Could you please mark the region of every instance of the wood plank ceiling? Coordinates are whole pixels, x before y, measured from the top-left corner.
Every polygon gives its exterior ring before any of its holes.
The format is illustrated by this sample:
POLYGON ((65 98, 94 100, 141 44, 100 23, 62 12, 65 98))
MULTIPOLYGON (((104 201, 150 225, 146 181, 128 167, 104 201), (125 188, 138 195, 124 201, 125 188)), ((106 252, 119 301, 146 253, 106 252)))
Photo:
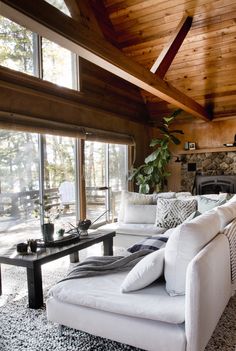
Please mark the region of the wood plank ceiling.
MULTIPOLYGON (((213 112, 213 118, 236 118, 236 0, 124 0, 103 0, 105 8, 115 31, 118 44, 125 54, 143 66, 150 70, 159 55, 175 31, 183 17, 188 15, 193 17, 192 26, 164 78, 176 88, 213 112)), ((151 122, 153 122, 176 107, 148 93, 143 91, 143 95, 146 100, 151 122)), ((182 118, 190 118, 186 113, 182 118)))

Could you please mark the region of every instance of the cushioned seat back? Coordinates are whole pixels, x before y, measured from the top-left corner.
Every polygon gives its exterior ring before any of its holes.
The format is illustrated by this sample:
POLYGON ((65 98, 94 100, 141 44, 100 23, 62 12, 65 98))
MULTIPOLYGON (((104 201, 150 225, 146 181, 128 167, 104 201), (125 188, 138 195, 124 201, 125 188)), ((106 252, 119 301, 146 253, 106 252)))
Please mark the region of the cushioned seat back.
POLYGON ((216 211, 212 210, 212 211, 207 212, 189 222, 184 223, 176 228, 171 235, 167 243, 165 251, 165 275, 167 292, 172 296, 181 295, 185 294, 186 271, 189 263, 198 252, 211 240, 219 233, 221 227, 221 223, 219 215, 216 211))

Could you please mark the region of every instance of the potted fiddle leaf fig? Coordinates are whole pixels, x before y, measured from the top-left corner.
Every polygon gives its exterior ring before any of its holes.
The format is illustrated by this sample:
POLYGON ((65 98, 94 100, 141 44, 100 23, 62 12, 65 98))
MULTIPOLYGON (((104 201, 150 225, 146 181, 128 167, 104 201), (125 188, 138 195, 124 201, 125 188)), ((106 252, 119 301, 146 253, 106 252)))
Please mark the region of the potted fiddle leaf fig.
POLYGON ((169 148, 170 142, 176 145, 180 144, 180 140, 176 136, 176 134, 183 134, 183 130, 171 130, 170 126, 174 119, 182 110, 177 110, 168 117, 163 118, 161 126, 158 128, 160 132, 160 137, 151 140, 150 146, 154 149, 150 155, 145 158, 144 164, 132 170, 129 180, 133 180, 134 179, 139 187, 139 192, 146 194, 156 191, 156 192, 163 191, 164 186, 167 182, 167 178, 170 174, 166 169, 167 166, 172 157, 171 152, 169 148))

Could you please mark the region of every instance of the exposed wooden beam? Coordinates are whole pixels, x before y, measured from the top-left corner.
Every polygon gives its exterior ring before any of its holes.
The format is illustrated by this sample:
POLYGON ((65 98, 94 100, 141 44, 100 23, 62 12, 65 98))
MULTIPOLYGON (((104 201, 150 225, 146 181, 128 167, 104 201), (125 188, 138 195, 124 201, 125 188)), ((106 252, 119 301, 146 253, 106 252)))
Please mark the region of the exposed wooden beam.
POLYGON ((183 18, 175 32, 170 39, 168 43, 163 49, 159 56, 153 65, 150 70, 152 73, 156 73, 160 78, 164 78, 164 77, 172 62, 176 55, 186 36, 188 32, 191 27, 192 21, 192 17, 188 16, 183 18))
POLYGON ((30 0, 5 0, 0 2, 0 13, 5 16, 35 32, 37 32, 48 39, 53 41, 110 72, 122 78, 160 98, 184 110, 192 115, 207 121, 211 120, 208 112, 198 103, 172 86, 127 57, 118 49, 105 40, 75 21, 44 1, 39 0, 35 3, 30 0))
POLYGON ((83 24, 88 28, 91 30, 92 30, 98 35, 103 37, 103 33, 99 25, 88 0, 74 0, 80 12, 81 19, 83 24))

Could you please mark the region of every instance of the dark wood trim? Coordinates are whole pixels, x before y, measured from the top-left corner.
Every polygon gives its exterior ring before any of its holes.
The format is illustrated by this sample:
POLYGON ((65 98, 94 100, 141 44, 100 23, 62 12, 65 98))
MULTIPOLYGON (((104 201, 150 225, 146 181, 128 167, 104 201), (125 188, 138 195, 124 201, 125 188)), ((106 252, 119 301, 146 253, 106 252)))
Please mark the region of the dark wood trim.
POLYGON ((192 17, 188 16, 183 18, 178 27, 173 35, 170 39, 168 43, 164 48, 150 70, 152 73, 156 73, 159 77, 163 79, 172 62, 176 55, 185 38, 191 27, 192 21, 192 17))
POLYGON ((85 219, 86 217, 86 191, 85 176, 84 172, 85 168, 85 156, 84 152, 85 146, 85 141, 83 140, 79 140, 79 172, 80 192, 80 217, 81 219, 85 219))
POLYGON ((2 0, 2 13, 13 20, 42 35, 54 41, 99 66, 160 98, 182 109, 196 117, 209 121, 211 117, 204 107, 168 83, 153 74, 148 70, 127 57, 118 49, 92 31, 62 13, 49 4, 42 0, 37 0, 37 3, 29 1, 26 4, 25 0, 2 0))

